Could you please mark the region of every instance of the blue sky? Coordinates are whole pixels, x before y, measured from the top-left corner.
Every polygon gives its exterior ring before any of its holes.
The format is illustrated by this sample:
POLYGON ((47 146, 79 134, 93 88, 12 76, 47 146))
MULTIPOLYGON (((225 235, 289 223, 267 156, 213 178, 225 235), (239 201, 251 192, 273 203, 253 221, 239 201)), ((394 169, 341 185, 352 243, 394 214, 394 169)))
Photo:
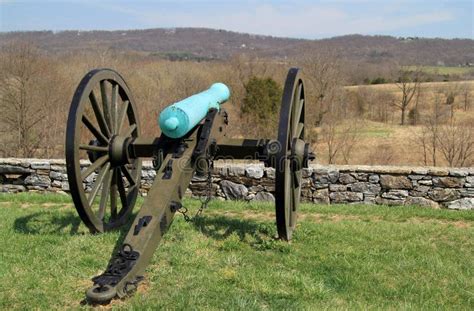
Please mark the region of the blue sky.
POLYGON ((474 38, 474 0, 378 0, 335 0, 331 1, 285 0, 262 1, 242 0, 219 1, 209 0, 141 1, 105 0, 87 1, 64 0, 60 1, 36 0, 0 0, 0 31, 37 30, 113 30, 167 27, 204 27, 267 35, 315 39, 355 33, 372 35, 377 34, 399 36, 439 37, 448 38, 474 38))

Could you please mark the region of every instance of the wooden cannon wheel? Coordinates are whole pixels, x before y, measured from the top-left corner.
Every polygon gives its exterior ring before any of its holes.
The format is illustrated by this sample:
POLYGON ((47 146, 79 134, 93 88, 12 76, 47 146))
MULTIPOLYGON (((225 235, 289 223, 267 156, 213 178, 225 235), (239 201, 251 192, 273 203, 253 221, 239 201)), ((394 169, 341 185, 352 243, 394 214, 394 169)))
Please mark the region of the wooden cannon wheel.
POLYGON ((302 168, 308 164, 306 162, 308 147, 304 140, 305 132, 305 110, 304 89, 303 82, 299 75, 299 70, 293 67, 288 73, 284 88, 280 112, 278 135, 277 139, 278 143, 275 162, 276 175, 275 186, 276 220, 278 233, 280 238, 288 241, 292 238, 292 233, 296 225, 298 207, 300 202, 302 170, 302 168))
POLYGON ((126 222, 134 206, 139 191, 141 172, 141 162, 138 158, 130 161, 124 147, 127 139, 139 136, 140 128, 134 101, 126 84, 121 76, 115 71, 108 69, 98 69, 90 72, 82 79, 76 90, 72 100, 67 123, 65 148, 67 172, 70 190, 75 206, 81 218, 91 232, 101 232, 120 226, 126 222), (83 161, 89 159, 91 166, 84 166, 83 161))

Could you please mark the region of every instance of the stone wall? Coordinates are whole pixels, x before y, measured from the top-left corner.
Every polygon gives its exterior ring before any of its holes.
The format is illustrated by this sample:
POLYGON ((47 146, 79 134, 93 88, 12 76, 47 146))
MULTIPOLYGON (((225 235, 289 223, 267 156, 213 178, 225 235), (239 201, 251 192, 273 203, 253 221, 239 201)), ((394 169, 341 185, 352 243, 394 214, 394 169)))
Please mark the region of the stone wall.
MULTIPOLYGON (((435 208, 444 207, 455 209, 474 209, 474 168, 403 167, 379 166, 324 166, 316 165, 303 171, 302 194, 302 201, 327 204, 347 203, 353 204, 416 205, 421 205, 435 208)), ((69 190, 64 160, 20 159, 0 159, 0 192, 46 191, 64 193, 69 190)), ((213 195, 223 199, 254 200, 273 200, 275 170, 255 164, 243 165, 216 163, 213 175, 213 195)), ((156 174, 149 162, 144 162, 144 168, 142 172, 141 193, 145 196, 156 174)), ((190 196, 199 196, 204 194, 206 189, 206 179, 194 178, 186 193, 190 196)), ((88 189, 95 177, 93 173, 86 181, 88 189)))

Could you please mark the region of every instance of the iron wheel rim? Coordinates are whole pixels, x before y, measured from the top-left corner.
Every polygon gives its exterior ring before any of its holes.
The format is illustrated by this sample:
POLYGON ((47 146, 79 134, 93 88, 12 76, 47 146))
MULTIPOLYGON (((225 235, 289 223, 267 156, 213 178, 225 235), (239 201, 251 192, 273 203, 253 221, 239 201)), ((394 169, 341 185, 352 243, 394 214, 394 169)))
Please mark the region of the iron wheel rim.
POLYGON ((304 87, 303 82, 299 75, 299 68, 291 68, 288 73, 284 88, 280 112, 278 135, 278 139, 280 149, 276 156, 275 189, 275 197, 276 221, 279 238, 287 241, 291 240, 293 232, 296 226, 298 207, 300 202, 302 173, 302 167, 296 169, 292 162, 292 145, 293 139, 297 138, 304 141, 305 131, 305 110, 304 87))
POLYGON ((141 160, 135 159, 131 162, 132 167, 124 165, 116 166, 112 165, 109 153, 111 143, 114 137, 124 132, 124 125, 128 122, 128 128, 123 135, 133 138, 139 136, 140 127, 134 100, 126 83, 118 73, 110 69, 97 69, 89 72, 79 83, 72 100, 67 123, 65 148, 66 154, 66 167, 70 191, 76 209, 81 219, 91 232, 96 233, 116 228, 126 223, 136 201, 139 189, 141 173, 141 160), (80 170, 83 165, 80 154, 83 148, 94 149, 100 156, 86 169, 80 170), (83 181, 98 170, 96 178, 91 187, 91 192, 87 193, 83 181), (97 139, 98 146, 93 147, 90 143, 85 145, 81 135, 87 135, 86 131, 97 139), (95 122, 85 114, 87 109, 94 111, 95 122), (100 86, 101 107, 94 91, 100 86), (100 191, 100 199, 98 209, 94 210, 95 200, 100 191), (108 200, 110 203, 110 215, 107 215, 108 200), (124 174, 129 186, 127 191, 124 180, 124 174), (97 166, 95 170, 89 171, 94 165, 97 166), (109 84, 111 93, 106 92, 109 84), (91 97, 95 97, 95 105, 92 101, 91 97), (91 200, 91 193, 95 193, 91 200), (105 203, 101 202, 105 196, 105 203), (88 176, 83 176, 89 172, 88 176))

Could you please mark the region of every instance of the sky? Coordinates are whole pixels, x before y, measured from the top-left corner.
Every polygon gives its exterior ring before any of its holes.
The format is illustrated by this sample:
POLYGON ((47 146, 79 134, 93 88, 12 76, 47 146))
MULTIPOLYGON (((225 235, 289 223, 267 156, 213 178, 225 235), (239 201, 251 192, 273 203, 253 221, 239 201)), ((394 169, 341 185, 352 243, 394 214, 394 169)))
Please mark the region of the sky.
POLYGON ((456 38, 474 38, 474 0, 313 0, 276 0, 270 1, 240 0, 216 1, 212 0, 136 1, 112 0, 81 1, 75 0, 51 1, 47 0, 0 0, 0 31, 51 30, 121 30, 154 28, 199 27, 230 30, 239 32, 286 37, 317 39, 352 34, 456 38))

